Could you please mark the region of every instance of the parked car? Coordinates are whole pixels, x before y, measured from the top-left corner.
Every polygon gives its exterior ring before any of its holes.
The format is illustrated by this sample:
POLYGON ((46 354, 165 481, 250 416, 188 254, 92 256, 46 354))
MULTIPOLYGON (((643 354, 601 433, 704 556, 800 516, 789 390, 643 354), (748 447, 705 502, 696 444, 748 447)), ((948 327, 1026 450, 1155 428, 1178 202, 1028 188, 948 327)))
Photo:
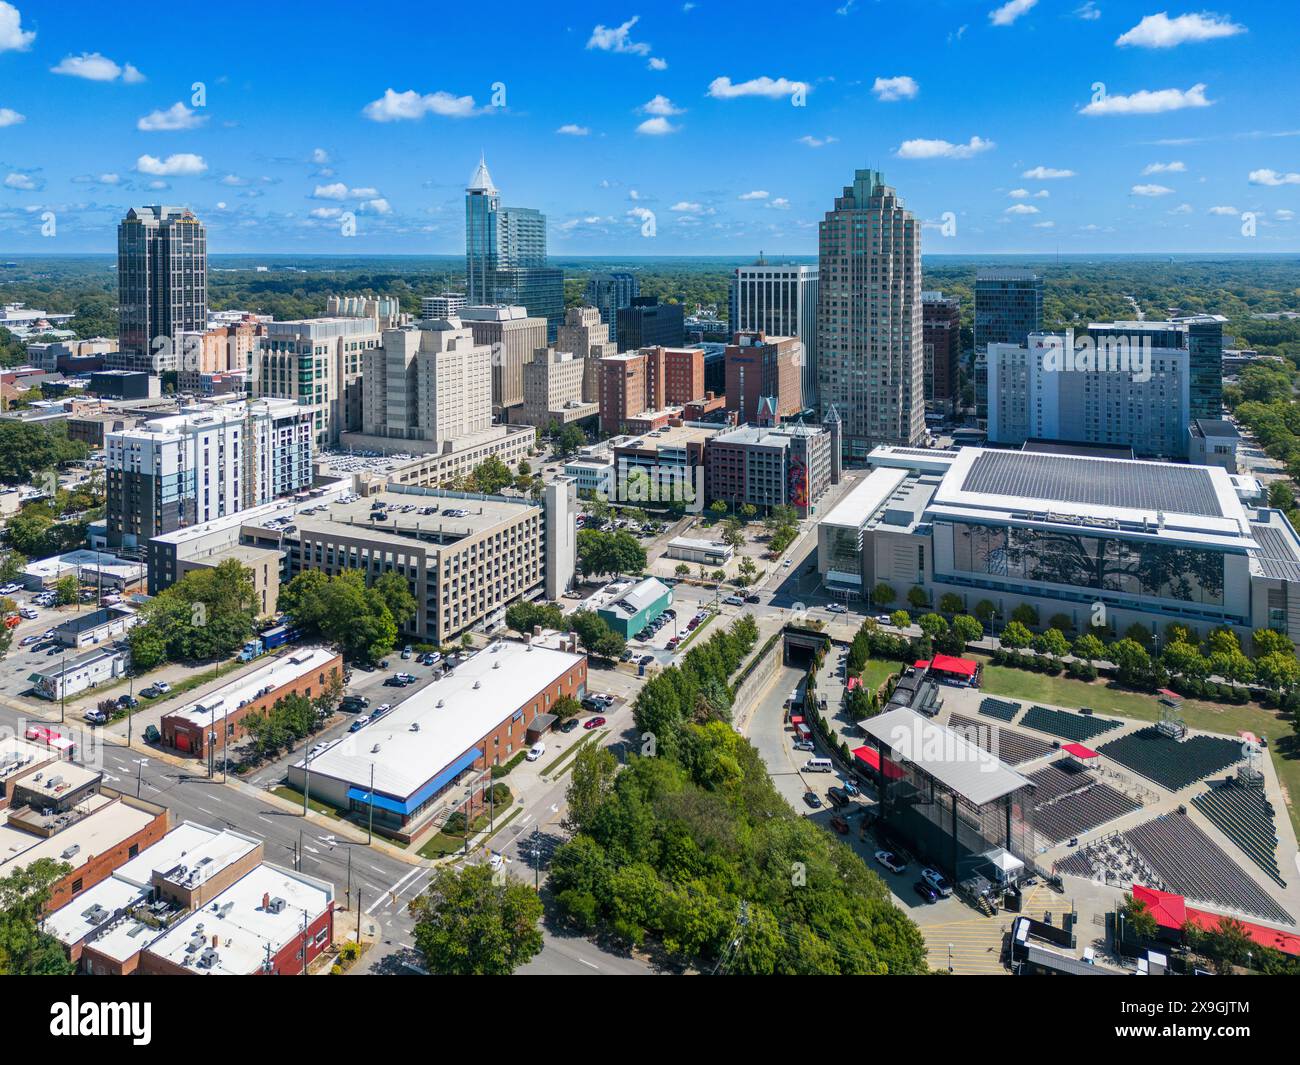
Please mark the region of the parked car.
POLYGON ((101 725, 107 723, 110 719, 110 715, 104 711, 95 708, 91 708, 86 711, 83 716, 86 721, 92 724, 101 725))
POLYGON ((897 855, 887 850, 877 850, 874 855, 876 862, 889 871, 896 874, 900 874, 906 871, 907 865, 897 855))
POLYGON ((946 898, 951 896, 953 892, 952 884, 939 872, 932 868, 924 868, 921 873, 922 880, 930 886, 941 897, 946 898))
POLYGON ((850 799, 846 792, 840 787, 833 786, 828 789, 827 794, 832 803, 837 806, 844 806, 849 804, 850 799))
POLYGON ((890 615, 886 614, 880 614, 875 616, 875 620, 878 624, 887 626, 892 624, 890 615))
POLYGON ((746 603, 761 603, 761 597, 756 593, 749 593, 744 598, 746 603))
POLYGON ((653 664, 655 660, 652 655, 646 654, 639 661, 639 665, 646 666, 653 664))
POLYGON ((787 558, 782 562, 783 568, 789 568, 792 564, 792 559, 787 558))
POLYGON ((595 712, 604 708, 604 704, 593 696, 589 694, 583 697, 581 701, 581 706, 586 710, 590 712, 595 712))
POLYGON ((138 699, 128 694, 124 694, 117 699, 118 706, 124 708, 136 708, 139 704, 138 699))
POLYGON ((387 703, 383 703, 374 709, 369 717, 371 721, 386 713, 392 709, 392 704, 387 703))
POLYGON ((413 654, 413 650, 410 645, 406 645, 401 652, 401 658, 405 660, 410 659, 413 654))
POLYGON ((850 796, 859 796, 860 790, 856 784, 850 780, 843 780, 840 785, 843 791, 850 796))
POLYGON ((595 716, 584 722, 582 728, 589 731, 602 726, 606 724, 606 718, 602 716, 595 716))
POLYGON ((546 749, 545 744, 541 741, 537 741, 529 750, 526 757, 527 761, 532 762, 536 761, 542 757, 545 753, 546 749))
POLYGON ((744 601, 740 596, 734 595, 729 595, 722 600, 728 605, 739 606, 744 605, 744 601))
POLYGON ((821 799, 814 791, 805 791, 803 798, 805 803, 811 808, 818 809, 824 806, 821 799))
POLYGON ((849 611, 847 607, 840 603, 832 603, 827 608, 830 613, 837 614, 845 614, 849 611))
POLYGON ((842 816, 836 815, 830 819, 829 823, 832 829, 841 835, 846 835, 849 831, 849 826, 846 820, 842 816))
POLYGON ((558 731, 567 734, 573 731, 581 724, 577 718, 570 718, 565 720, 562 724, 558 726, 558 731))
POLYGON ((916 893, 925 903, 930 904, 936 903, 939 898, 938 893, 927 883, 923 880, 919 880, 913 885, 913 889, 916 893))
POLYGON ((153 699, 157 697, 163 693, 158 688, 156 684, 150 685, 141 690, 141 697, 153 699))
POLYGON ((349 728, 348 732, 356 732, 369 723, 370 719, 368 716, 361 716, 354 720, 349 728))
POLYGON ((19 614, 23 619, 30 620, 34 620, 39 616, 37 611, 29 607, 24 606, 19 608, 19 614))
POLYGON ((673 637, 666 644, 667 649, 671 650, 675 650, 681 642, 682 637, 673 637))
POLYGON ((815 751, 815 746, 813 742, 809 740, 797 740, 793 745, 794 749, 798 751, 811 752, 815 751))

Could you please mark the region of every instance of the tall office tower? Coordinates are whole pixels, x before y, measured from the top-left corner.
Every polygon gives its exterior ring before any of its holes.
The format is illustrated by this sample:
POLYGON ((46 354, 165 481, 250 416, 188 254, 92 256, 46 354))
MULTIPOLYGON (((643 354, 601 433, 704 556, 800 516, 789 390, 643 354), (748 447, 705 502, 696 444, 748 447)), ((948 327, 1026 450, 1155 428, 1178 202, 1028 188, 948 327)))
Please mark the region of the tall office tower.
POLYGON ((463 293, 459 293, 447 291, 434 296, 426 296, 421 298, 421 319, 443 319, 455 316, 468 304, 467 296, 463 293))
POLYGON ((112 546, 141 547, 148 538, 185 526, 201 523, 311 487, 313 475, 313 433, 309 415, 292 401, 273 399, 214 405, 195 404, 176 415, 152 419, 140 427, 106 434, 107 542, 112 546))
POLYGON ((491 375, 493 409, 503 423, 508 418, 510 410, 524 404, 523 366, 531 360, 536 349, 547 346, 547 320, 538 316, 532 316, 522 305, 499 305, 495 306, 465 306, 459 313, 459 322, 471 330, 476 344, 485 345, 494 350, 491 375))
POLYGON ((553 339, 563 316, 563 272, 547 265, 547 239, 546 216, 536 209, 502 207, 485 162, 482 158, 466 190, 466 299, 469 306, 511 304, 526 307, 530 315, 547 319, 548 339, 553 339))
POLYGON ((1043 279, 1031 271, 1018 269, 991 269, 978 271, 975 285, 974 306, 974 378, 978 421, 982 423, 988 419, 987 346, 992 343, 1024 345, 1030 333, 1042 331, 1043 279))
POLYGON ((777 418, 791 417, 799 414, 806 406, 802 399, 800 358, 801 342, 795 337, 768 336, 761 332, 737 332, 734 343, 726 347, 726 401, 728 409, 737 411, 737 424, 757 423, 761 400, 772 400, 771 410, 777 418))
POLYGON ((923 292, 924 395, 927 407, 949 416, 954 412, 958 398, 958 368, 960 352, 960 301, 955 298, 945 298, 942 292, 923 292))
POLYGON ((808 408, 816 407, 817 367, 817 313, 819 284, 817 266, 804 264, 768 264, 761 258, 753 264, 736 268, 729 287, 729 327, 732 334, 739 332, 761 332, 773 337, 797 337, 803 346, 801 371, 803 403, 808 408))
POLYGON ((478 342, 470 329, 454 318, 423 322, 420 326, 384 331, 382 345, 365 353, 362 428, 364 435, 431 442, 441 448, 485 432, 492 427, 492 346, 478 342))
POLYGON ((118 285, 119 351, 108 358, 110 368, 141 370, 156 373, 181 369, 174 340, 182 331, 203 331, 207 325, 206 279, 206 229, 188 208, 154 205, 130 208, 118 228, 118 285), (154 354, 161 356, 155 366, 154 354), (160 337, 169 342, 160 346, 160 337))
POLYGON ((320 450, 338 445, 341 433, 361 428, 363 355, 380 344, 382 335, 375 317, 359 317, 333 317, 266 323, 253 364, 252 391, 255 396, 291 399, 310 413, 316 445, 320 450))
POLYGON ((559 350, 572 352, 576 358, 584 360, 582 400, 586 402, 599 402, 599 359, 616 352, 616 348, 609 335, 609 325, 603 321, 601 313, 594 307, 571 307, 566 310, 565 321, 557 331, 556 345, 559 350))
POLYGON ((835 405, 841 418, 844 447, 849 458, 865 459, 871 448, 880 444, 913 445, 924 435, 924 418, 920 224, 877 170, 856 170, 853 184, 845 188, 819 226, 818 398, 822 408, 835 405))
POLYGON ((640 294, 638 276, 629 272, 608 272, 594 274, 588 279, 585 291, 585 302, 599 310, 602 321, 612 328, 617 327, 617 312, 621 309, 631 306, 632 300, 640 294))
POLYGON ((638 296, 633 298, 631 305, 618 311, 616 325, 618 347, 620 351, 629 351, 645 347, 658 346, 681 348, 685 341, 684 319, 684 308, 679 304, 660 304, 657 297, 644 297, 638 296))

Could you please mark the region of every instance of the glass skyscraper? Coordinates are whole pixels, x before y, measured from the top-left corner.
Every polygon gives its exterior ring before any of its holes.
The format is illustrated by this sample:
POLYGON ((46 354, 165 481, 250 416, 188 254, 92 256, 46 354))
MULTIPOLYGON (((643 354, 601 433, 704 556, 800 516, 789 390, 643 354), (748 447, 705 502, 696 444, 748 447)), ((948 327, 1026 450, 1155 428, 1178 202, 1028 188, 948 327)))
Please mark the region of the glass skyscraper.
POLYGON ((982 422, 988 419, 987 348, 992 343, 1024 345, 1030 333, 1042 331, 1043 279, 1031 271, 1016 269, 979 271, 976 278, 974 300, 974 377, 977 419, 982 422))
POLYGON ((563 316, 563 272, 547 265, 546 217, 542 212, 527 208, 503 208, 485 163, 482 158, 466 190, 466 294, 468 306, 523 305, 531 316, 547 318, 549 339, 553 340, 563 316))

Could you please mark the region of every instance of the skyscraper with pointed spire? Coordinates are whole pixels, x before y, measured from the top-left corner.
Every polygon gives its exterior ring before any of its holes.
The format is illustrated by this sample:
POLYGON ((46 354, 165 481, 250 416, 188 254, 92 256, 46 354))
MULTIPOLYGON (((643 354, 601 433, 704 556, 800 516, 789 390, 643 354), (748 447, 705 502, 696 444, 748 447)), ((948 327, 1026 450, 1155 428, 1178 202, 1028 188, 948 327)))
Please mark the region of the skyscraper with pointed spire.
POLYGON ((530 316, 547 318, 549 340, 553 340, 563 317, 563 272, 547 265, 546 215, 536 209, 503 207, 483 156, 466 187, 466 297, 469 306, 512 305, 525 307, 530 316))

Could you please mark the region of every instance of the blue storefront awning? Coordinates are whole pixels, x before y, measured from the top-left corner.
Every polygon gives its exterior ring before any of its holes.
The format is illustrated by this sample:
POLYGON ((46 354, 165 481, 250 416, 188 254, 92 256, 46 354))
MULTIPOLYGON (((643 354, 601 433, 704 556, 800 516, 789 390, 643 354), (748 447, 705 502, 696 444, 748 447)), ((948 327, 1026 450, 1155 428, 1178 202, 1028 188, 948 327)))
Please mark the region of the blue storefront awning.
MULTIPOLYGON (((376 807, 395 813, 406 815, 417 809, 432 796, 438 793, 467 768, 484 755, 484 750, 475 748, 468 751, 450 764, 437 775, 403 801, 378 792, 374 793, 373 802, 376 807)), ((348 791, 348 799, 368 806, 371 801, 370 789, 353 786, 348 791)))

